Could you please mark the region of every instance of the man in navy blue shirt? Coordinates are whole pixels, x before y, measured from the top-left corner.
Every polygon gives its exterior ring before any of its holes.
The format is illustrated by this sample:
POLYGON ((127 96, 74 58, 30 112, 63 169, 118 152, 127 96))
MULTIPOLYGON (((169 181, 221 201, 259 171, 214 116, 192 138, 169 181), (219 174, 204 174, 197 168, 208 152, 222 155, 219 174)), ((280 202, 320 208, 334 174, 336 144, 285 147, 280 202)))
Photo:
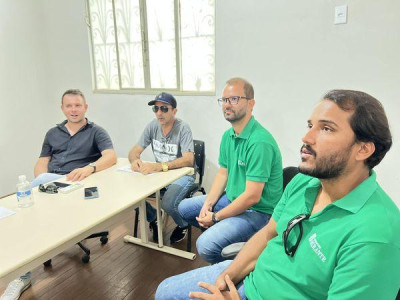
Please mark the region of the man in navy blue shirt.
MULTIPOLYGON (((45 138, 40 156, 34 168, 34 174, 36 178, 31 183, 33 187, 58 179, 65 176, 69 181, 80 181, 94 173, 110 167, 115 164, 117 159, 110 136, 104 129, 85 118, 85 114, 88 107, 83 93, 75 88, 67 91, 62 95, 61 108, 67 119, 48 131, 45 138)), ((22 292, 26 290, 31 284, 31 273, 29 272, 19 278, 14 280, 10 283, 0 299, 3 300, 14 300, 19 298, 22 292)))

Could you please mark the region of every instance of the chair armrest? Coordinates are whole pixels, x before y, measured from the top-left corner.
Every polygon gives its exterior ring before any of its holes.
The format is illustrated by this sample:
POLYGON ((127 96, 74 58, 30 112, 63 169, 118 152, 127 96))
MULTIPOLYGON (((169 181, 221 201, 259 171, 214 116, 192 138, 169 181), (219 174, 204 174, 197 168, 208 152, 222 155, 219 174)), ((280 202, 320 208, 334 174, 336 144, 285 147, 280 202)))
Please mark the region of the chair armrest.
POLYGON ((240 243, 235 243, 227 246, 222 250, 221 255, 222 257, 230 259, 231 258, 233 259, 239 252, 242 248, 244 246, 245 242, 238 242, 240 243))

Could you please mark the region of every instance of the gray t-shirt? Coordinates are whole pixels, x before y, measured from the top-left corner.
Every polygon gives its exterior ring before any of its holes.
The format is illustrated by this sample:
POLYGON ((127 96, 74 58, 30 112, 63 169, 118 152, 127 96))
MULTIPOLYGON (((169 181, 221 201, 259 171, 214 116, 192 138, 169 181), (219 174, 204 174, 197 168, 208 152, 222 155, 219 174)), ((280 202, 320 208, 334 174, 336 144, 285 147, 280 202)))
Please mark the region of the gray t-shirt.
POLYGON ((113 145, 110 137, 106 131, 101 127, 89 121, 75 135, 71 136, 65 126, 67 121, 65 121, 48 131, 44 140, 40 157, 51 157, 48 166, 48 173, 66 174, 70 173, 74 169, 83 167, 97 160, 101 157, 101 152, 108 149, 113 149, 113 145))
POLYGON ((189 152, 194 152, 194 147, 191 129, 188 124, 179 119, 175 120, 173 127, 169 133, 164 137, 161 126, 155 118, 148 124, 139 140, 138 145, 144 149, 151 144, 153 152, 156 162, 165 162, 172 161, 178 158, 182 157, 182 153, 189 152))

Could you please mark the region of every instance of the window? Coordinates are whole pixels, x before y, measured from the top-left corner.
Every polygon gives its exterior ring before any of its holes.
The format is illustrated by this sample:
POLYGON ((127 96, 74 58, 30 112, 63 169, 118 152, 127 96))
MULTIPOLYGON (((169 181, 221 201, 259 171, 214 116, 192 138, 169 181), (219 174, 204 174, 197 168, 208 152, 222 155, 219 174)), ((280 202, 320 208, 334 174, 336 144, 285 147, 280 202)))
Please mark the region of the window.
POLYGON ((215 88, 215 4, 214 0, 87 0, 87 6, 91 49, 93 82, 95 91, 103 92, 112 91, 119 91, 127 93, 153 93, 159 91, 170 91, 176 93, 214 94, 215 88))

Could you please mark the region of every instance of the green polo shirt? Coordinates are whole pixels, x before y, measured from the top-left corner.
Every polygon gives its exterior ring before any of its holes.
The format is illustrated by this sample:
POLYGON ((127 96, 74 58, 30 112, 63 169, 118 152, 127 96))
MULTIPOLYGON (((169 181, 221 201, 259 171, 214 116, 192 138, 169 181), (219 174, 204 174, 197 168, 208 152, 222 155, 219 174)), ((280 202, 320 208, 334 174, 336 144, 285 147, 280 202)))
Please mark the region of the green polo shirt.
POLYGON ((273 136, 252 117, 243 130, 237 137, 232 127, 223 134, 220 146, 219 166, 228 169, 228 179, 226 187, 226 193, 229 200, 233 201, 245 191, 246 181, 265 182, 261 197, 259 202, 250 208, 256 211, 272 214, 274 209, 280 198, 282 193, 282 162, 280 150, 273 136))
MULTIPOLYGON (((245 294, 250 299, 374 299, 395 299, 400 285, 400 210, 376 182, 376 175, 373 170, 370 176, 346 196, 327 206, 321 211, 312 215, 309 219, 303 221, 303 236, 294 257, 290 257, 285 253, 281 234, 286 228, 289 220, 301 213, 310 214, 316 197, 321 185, 318 179, 301 174, 297 175, 287 187, 272 217, 277 223, 278 236, 271 240, 258 259, 255 270, 245 278, 245 294)), ((289 236, 289 240, 292 245, 299 231, 297 225, 289 236)))

